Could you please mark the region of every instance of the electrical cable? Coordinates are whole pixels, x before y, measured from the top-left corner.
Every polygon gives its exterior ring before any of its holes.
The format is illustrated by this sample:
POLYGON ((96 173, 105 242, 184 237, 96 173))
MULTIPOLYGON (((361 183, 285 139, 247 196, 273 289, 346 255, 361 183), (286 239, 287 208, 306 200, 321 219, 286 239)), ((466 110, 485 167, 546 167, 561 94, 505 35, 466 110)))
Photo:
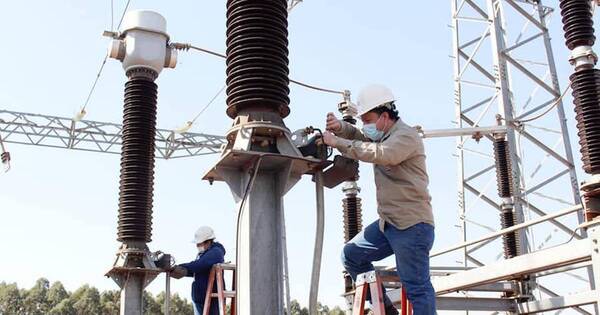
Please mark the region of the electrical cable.
POLYGON ((114 31, 114 0, 110 0, 111 10, 111 26, 110 30, 113 31, 114 31))
MULTIPOLYGON (((320 135, 321 139, 324 139, 324 137, 321 129, 310 126, 309 128, 313 130, 313 131, 317 131, 320 135)), ((327 160, 333 153, 333 148, 329 146, 326 146, 327 150, 327 160)))
MULTIPOLYGON (((108 59, 108 54, 106 54, 98 71, 95 79, 84 103, 78 114, 80 118, 84 116, 86 112, 86 108, 95 90, 96 86, 103 71, 105 65, 108 59)), ((123 11, 121 18, 117 27, 117 30, 121 25, 128 8, 132 0, 128 0, 128 1, 123 11)), ((111 31, 113 27, 113 4, 112 0, 111 1, 111 31)))
POLYGON ((221 88, 211 99, 200 111, 192 120, 185 123, 185 125, 173 131, 180 134, 183 133, 188 132, 200 115, 205 112, 223 91, 226 87, 224 84, 221 88))
POLYGON ((226 85, 223 85, 221 88, 211 99, 202 109, 194 118, 191 122, 193 124, 197 119, 216 99, 223 91, 226 87, 226 85))
POLYGON ((309 315, 318 315, 318 293, 320 273, 323 248, 324 226, 324 196, 323 175, 323 171, 319 170, 315 174, 316 204, 316 220, 315 241, 313 259, 309 297, 309 315))
POLYGON ((311 89, 323 92, 335 94, 339 94, 344 95, 344 92, 342 91, 333 90, 319 87, 311 85, 298 81, 291 79, 289 81, 298 85, 311 89))
MULTIPOLYGON (((172 43, 171 45, 176 49, 186 51, 190 49, 198 51, 205 53, 222 58, 227 58, 226 55, 207 49, 185 43, 172 43)), ((307 84, 297 80, 289 79, 290 82, 307 88, 326 93, 338 94, 345 95, 344 91, 341 91, 324 88, 313 85, 307 84)))
POLYGON ((87 106, 88 105, 92 95, 95 90, 97 84, 101 75, 105 65, 108 59, 108 54, 106 54, 98 71, 95 79, 92 86, 82 107, 80 111, 80 114, 85 115, 86 111, 85 110, 87 106))
POLYGON ((125 15, 128 9, 131 2, 131 0, 127 0, 129 1, 127 2, 120 19, 119 23, 117 27, 117 29, 119 29, 123 21, 125 15))
POLYGON ((530 122, 536 120, 542 117, 552 110, 555 107, 559 104, 570 89, 573 83, 569 83, 569 84, 562 94, 556 99, 554 103, 553 103, 542 113, 538 115, 531 118, 517 120, 521 123, 530 122))

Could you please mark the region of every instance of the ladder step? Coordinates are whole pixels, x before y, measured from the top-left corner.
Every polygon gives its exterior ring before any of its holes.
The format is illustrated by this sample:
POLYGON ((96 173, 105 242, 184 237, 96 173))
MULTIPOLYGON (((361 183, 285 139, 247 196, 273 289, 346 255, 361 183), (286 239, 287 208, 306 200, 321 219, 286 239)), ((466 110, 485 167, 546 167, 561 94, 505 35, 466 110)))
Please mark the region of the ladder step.
MULTIPOLYGON (((227 298, 232 298, 236 296, 236 295, 235 291, 224 291, 223 294, 224 297, 227 298)), ((211 293, 210 297, 218 298, 218 293, 211 293)))

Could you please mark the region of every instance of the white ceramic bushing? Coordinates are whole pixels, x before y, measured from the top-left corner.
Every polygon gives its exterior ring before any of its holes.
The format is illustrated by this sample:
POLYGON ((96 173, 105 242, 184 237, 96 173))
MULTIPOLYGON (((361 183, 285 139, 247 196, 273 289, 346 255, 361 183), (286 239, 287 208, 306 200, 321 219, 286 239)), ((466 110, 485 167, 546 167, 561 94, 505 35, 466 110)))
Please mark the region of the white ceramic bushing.
POLYGON ((122 61, 122 65, 126 72, 135 68, 145 68, 153 70, 158 75, 164 67, 174 68, 177 60, 175 51, 168 47, 169 37, 166 31, 166 21, 164 17, 156 12, 148 10, 135 10, 127 13, 124 18, 121 33, 120 39, 112 41, 109 48, 109 56, 122 61))

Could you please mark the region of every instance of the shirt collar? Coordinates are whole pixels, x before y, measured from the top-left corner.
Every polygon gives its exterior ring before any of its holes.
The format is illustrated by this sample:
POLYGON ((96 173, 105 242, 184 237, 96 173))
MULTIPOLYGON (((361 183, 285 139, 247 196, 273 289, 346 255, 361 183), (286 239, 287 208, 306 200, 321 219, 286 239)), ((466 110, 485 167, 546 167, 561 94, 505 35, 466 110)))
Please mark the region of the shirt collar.
POLYGON ((397 130, 400 123, 402 123, 401 119, 399 117, 396 121, 388 131, 388 133, 387 131, 379 142, 382 142, 389 138, 392 133, 396 130, 397 130))

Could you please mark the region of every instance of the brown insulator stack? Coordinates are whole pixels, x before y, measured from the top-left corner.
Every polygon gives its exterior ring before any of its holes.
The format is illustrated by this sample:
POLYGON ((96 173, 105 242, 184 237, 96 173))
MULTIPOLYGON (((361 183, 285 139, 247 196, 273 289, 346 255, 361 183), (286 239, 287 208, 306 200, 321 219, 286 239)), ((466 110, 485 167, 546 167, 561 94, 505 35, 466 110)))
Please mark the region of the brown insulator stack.
MULTIPOLYGON (((503 136, 502 138, 494 138, 494 151, 496 166, 496 170, 498 190, 498 194, 503 200, 500 217, 501 222, 501 226, 503 229, 511 227, 515 225, 516 221, 513 204, 512 203, 513 192, 512 183, 512 172, 510 163, 508 143, 503 136), (510 202, 505 201, 510 200, 510 202)), ((505 259, 512 258, 517 256, 520 251, 520 247, 518 237, 518 232, 512 232, 503 235, 503 247, 505 259)))
POLYGON ((586 213, 584 218, 588 221, 600 216, 600 182, 599 178, 600 172, 600 70, 593 68, 598 59, 591 49, 595 42, 593 19, 590 5, 595 5, 586 0, 561 0, 560 5, 566 46, 572 51, 571 62, 575 67, 575 71, 570 77, 572 85, 578 132, 584 171, 589 174, 596 175, 592 179, 585 182, 582 187, 586 213))
POLYGON ((157 100, 157 85, 146 77, 142 76, 131 77, 125 85, 125 97, 123 121, 119 203, 118 240, 122 242, 134 241, 151 242, 154 168, 154 160, 157 100))
POLYGON ((272 112, 277 113, 283 118, 289 114, 289 81, 288 77, 287 2, 283 0, 228 0, 227 5, 226 55, 227 93, 227 115, 234 119, 240 112, 272 112))

